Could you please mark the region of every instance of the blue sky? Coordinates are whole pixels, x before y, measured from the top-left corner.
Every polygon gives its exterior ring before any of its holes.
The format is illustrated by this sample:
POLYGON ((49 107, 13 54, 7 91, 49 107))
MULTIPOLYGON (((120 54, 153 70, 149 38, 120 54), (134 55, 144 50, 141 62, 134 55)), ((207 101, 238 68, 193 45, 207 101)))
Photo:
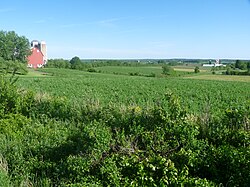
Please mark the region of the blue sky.
POLYGON ((145 58, 217 58, 250 59, 250 0, 44 0, 40 1, 34 0, 2 0, 0 8, 0 30, 9 31, 14 30, 17 34, 26 36, 30 41, 34 39, 47 41, 48 53, 49 58, 62 58, 69 59, 74 56, 78 56, 83 59, 90 59, 110 58, 114 59, 145 58))

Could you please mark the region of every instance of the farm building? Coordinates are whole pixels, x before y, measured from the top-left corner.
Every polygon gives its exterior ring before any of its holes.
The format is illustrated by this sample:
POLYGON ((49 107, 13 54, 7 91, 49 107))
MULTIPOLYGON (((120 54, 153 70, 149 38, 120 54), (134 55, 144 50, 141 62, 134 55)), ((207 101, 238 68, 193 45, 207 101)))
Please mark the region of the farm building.
POLYGON ((33 40, 31 43, 31 54, 28 58, 28 67, 33 68, 39 68, 44 66, 47 62, 47 52, 46 43, 43 41, 40 42, 36 40, 33 40))
POLYGON ((203 67, 219 67, 220 66, 225 67, 226 65, 221 64, 219 59, 214 62, 216 63, 207 64, 203 64, 203 67))

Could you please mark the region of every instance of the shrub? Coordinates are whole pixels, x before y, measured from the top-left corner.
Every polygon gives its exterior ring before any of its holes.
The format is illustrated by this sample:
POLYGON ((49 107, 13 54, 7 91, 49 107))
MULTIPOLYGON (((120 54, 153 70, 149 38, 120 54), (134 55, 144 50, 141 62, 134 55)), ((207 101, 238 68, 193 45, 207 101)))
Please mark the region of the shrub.
POLYGON ((194 70, 195 73, 199 73, 200 71, 199 67, 197 65, 194 70))
POLYGON ((97 70, 93 68, 90 68, 86 70, 89 72, 97 72, 97 70))
POLYGON ((164 65, 162 66, 163 74, 166 75, 173 75, 175 71, 174 70, 173 68, 168 65, 164 65))

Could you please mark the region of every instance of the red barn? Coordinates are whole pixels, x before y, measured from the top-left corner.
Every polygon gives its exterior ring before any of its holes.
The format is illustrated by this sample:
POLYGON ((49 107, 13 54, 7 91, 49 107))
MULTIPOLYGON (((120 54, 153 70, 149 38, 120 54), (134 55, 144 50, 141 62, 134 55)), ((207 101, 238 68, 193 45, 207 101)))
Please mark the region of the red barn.
POLYGON ((38 48, 34 47, 33 49, 32 47, 32 52, 30 56, 28 58, 28 67, 35 68, 35 69, 43 66, 44 64, 44 57, 42 53, 38 48))
POLYGON ((40 42, 36 40, 33 40, 31 43, 31 47, 32 47, 31 51, 31 55, 28 58, 28 67, 33 68, 38 68, 42 67, 46 64, 47 60, 47 56, 46 43, 44 41, 40 42))

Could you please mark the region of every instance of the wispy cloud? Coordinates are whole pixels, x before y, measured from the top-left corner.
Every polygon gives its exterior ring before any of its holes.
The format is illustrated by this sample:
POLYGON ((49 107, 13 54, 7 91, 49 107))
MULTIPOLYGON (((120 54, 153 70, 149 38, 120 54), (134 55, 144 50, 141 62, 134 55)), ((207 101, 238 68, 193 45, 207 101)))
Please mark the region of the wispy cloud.
POLYGON ((41 24, 49 22, 54 21, 54 18, 52 17, 45 17, 39 18, 39 16, 36 20, 35 19, 33 23, 37 24, 41 24))
POLYGON ((111 19, 106 19, 98 21, 95 23, 98 24, 100 26, 108 27, 112 27, 116 26, 116 24, 114 24, 122 20, 127 19, 125 18, 109 18, 111 19))
POLYGON ((175 46, 176 45, 171 42, 161 41, 154 41, 152 42, 148 42, 148 45, 156 48, 167 48, 175 46))
POLYGON ((117 18, 112 18, 100 20, 87 22, 78 23, 74 23, 64 24, 60 25, 61 28, 68 28, 79 27, 87 25, 94 25, 102 27, 115 27, 117 22, 118 22, 124 19, 128 19, 127 18, 121 17, 117 18))
POLYGON ((44 23, 47 21, 44 19, 40 19, 42 20, 37 20, 33 23, 39 24, 44 23))
POLYGON ((70 28, 82 26, 84 24, 78 23, 75 23, 71 24, 65 24, 59 26, 62 28, 70 28))
POLYGON ((132 20, 138 20, 136 21, 151 19, 159 19, 169 17, 169 15, 160 15, 154 16, 155 15, 151 16, 142 16, 136 17, 132 20))
POLYGON ((11 8, 0 8, 0 13, 4 13, 11 12, 15 11, 15 9, 11 8))

